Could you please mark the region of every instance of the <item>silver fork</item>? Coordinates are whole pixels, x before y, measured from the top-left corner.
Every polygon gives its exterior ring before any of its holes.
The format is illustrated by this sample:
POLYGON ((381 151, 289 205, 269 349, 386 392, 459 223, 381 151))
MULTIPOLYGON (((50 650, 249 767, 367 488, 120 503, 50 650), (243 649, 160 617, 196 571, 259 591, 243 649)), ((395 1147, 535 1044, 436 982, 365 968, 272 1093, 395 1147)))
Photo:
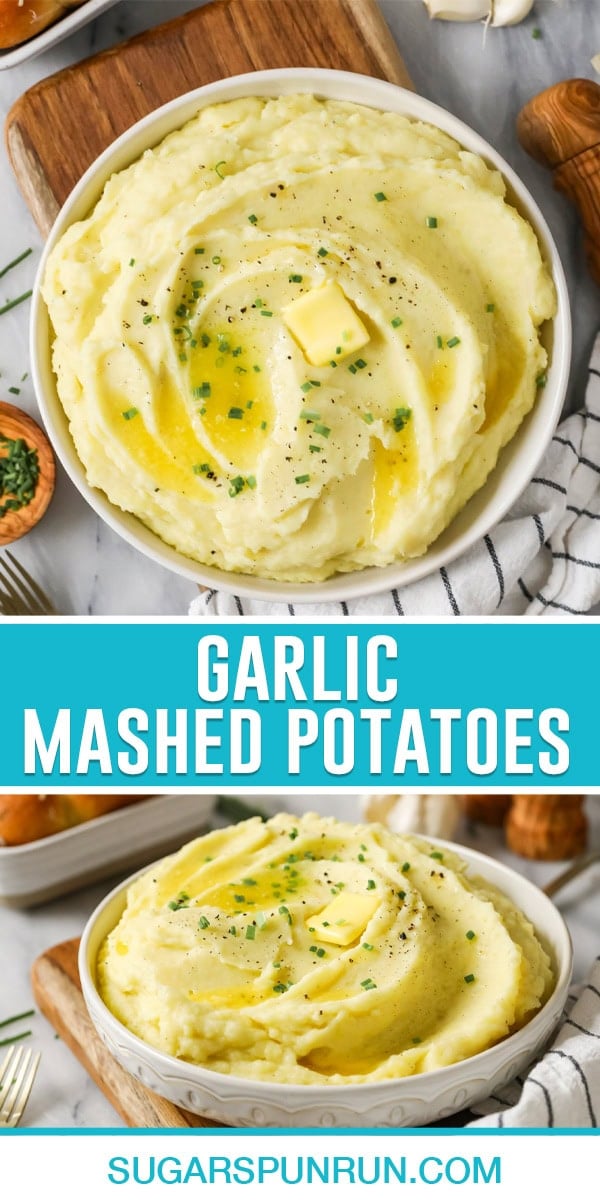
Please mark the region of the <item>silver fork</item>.
POLYGON ((19 562, 10 551, 6 550, 0 558, 0 616, 57 616, 56 611, 48 596, 19 562))
POLYGON ((7 1053, 0 1067, 0 1128, 15 1128, 20 1121, 29 1098, 40 1061, 40 1053, 20 1046, 13 1046, 7 1053))

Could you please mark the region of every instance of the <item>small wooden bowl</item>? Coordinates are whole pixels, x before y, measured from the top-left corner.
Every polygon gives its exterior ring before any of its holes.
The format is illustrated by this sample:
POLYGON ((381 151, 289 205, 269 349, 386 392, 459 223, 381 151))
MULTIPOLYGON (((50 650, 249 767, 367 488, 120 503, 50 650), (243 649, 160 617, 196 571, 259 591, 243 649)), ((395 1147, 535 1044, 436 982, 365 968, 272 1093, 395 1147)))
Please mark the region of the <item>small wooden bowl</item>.
MULTIPOLYGON (((37 450, 39 465, 39 477, 34 497, 29 504, 14 512, 7 512, 0 520, 0 546, 10 544, 25 535, 43 516, 51 500, 55 484, 55 460, 49 441, 39 425, 31 417, 13 405, 0 400, 0 434, 11 439, 23 438, 28 446, 37 450)), ((0 455, 4 455, 4 448, 0 442, 0 455)))

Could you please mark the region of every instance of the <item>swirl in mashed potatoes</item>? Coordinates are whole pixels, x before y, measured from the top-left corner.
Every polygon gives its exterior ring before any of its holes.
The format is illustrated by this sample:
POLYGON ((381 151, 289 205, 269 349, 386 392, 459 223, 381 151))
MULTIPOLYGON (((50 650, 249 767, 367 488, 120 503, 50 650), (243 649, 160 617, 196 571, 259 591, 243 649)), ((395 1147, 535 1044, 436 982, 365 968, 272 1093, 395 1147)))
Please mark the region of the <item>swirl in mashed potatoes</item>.
POLYGON ((545 1002, 554 981, 550 961, 529 922, 510 900, 483 880, 471 878, 457 855, 416 838, 394 834, 378 825, 356 826, 310 814, 299 819, 282 813, 263 824, 258 817, 198 839, 141 876, 130 888, 124 913, 101 947, 97 968, 98 991, 113 1014, 136 1035, 162 1051, 222 1073, 296 1084, 336 1084, 369 1082, 417 1074, 460 1061, 490 1047, 527 1022, 545 1002))
POLYGON ((297 582, 421 555, 485 481, 505 444, 512 438, 543 386, 547 355, 540 340, 541 327, 555 312, 554 288, 533 230, 509 202, 502 176, 434 126, 357 105, 301 95, 273 99, 249 98, 212 105, 108 182, 90 217, 68 228, 50 255, 42 288, 52 324, 53 361, 58 391, 87 480, 187 557, 224 569, 297 582))

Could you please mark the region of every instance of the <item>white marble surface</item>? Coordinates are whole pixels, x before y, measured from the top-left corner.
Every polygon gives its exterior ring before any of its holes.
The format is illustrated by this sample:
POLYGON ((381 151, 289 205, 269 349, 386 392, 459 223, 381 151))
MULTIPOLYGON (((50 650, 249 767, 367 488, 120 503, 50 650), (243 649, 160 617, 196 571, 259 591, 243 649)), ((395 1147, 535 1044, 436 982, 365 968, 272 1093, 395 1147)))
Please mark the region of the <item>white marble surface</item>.
MULTIPOLYGON (((584 372, 595 328, 600 324, 600 295, 585 272, 576 218, 567 201, 553 192, 549 175, 522 152, 515 135, 515 117, 521 105, 533 94, 559 79, 577 75, 595 77, 589 58, 600 49, 600 5, 597 0, 538 0, 534 14, 521 26, 484 33, 481 26, 429 21, 422 0, 382 0, 382 9, 398 41, 417 89, 469 123, 491 142, 520 173, 541 206, 554 232, 566 267, 575 313, 575 341, 570 402, 574 408, 581 401, 584 372), (538 40, 531 37, 535 26, 542 32, 538 40)), ((17 545, 23 564, 34 570, 54 597, 59 612, 69 615, 184 615, 195 592, 193 584, 157 566, 131 548, 94 515, 60 469, 56 495, 43 523, 17 545)), ((28 86, 56 70, 162 20, 196 7, 196 0, 122 0, 93 23, 34 61, 0 73, 0 111, 3 115, 28 86)), ((36 253, 0 283, 0 303, 30 287, 42 243, 14 181, 4 148, 0 152, 0 265, 30 245, 36 253)), ((17 401, 35 416, 36 405, 30 380, 20 381, 28 368, 26 304, 0 322, 0 395, 7 399, 10 385, 22 388, 17 401)))
MULTIPOLYGON (((0 1018, 29 1009, 32 1005, 29 977, 30 967, 37 955, 55 943, 80 934, 87 918, 97 903, 118 880, 110 880, 43 907, 28 911, 0 910, 0 1018)), ((122 1123, 108 1102, 64 1044, 57 1038, 43 1016, 38 1014, 24 1026, 33 1029, 29 1042, 42 1052, 41 1066, 26 1116, 27 1127, 60 1128, 119 1127, 122 1123)), ((556 898, 571 930, 575 951, 575 978, 582 978, 600 951, 600 865, 589 871, 556 898)), ((458 836, 461 841, 498 856, 542 886, 562 870, 564 865, 529 863, 507 852, 497 831, 480 828, 476 831, 463 825, 458 836)), ((359 817, 359 798, 352 796, 323 798, 314 796, 305 800, 298 797, 266 802, 272 811, 284 807, 291 811, 316 810, 348 819, 359 817)), ((588 809, 592 824, 591 845, 600 850, 600 799, 588 798, 588 809)))

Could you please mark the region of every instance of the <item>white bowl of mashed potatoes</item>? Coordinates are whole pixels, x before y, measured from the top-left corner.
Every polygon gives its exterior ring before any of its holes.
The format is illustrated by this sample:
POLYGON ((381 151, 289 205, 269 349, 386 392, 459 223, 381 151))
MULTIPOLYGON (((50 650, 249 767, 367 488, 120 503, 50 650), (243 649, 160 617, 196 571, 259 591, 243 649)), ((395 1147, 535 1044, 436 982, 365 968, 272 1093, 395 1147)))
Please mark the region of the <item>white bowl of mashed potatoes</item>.
POLYGON ((111 893, 90 918, 80 946, 80 976, 92 1022, 118 1061, 151 1089, 184 1108, 221 1123, 243 1126, 417 1126, 445 1118, 485 1097, 524 1070, 554 1031, 562 1015, 571 976, 572 955, 569 934, 557 909, 537 888, 508 868, 476 852, 441 841, 397 835, 377 824, 355 825, 310 813, 298 818, 286 813, 214 831, 137 875, 111 893))
POLYGON ((50 235, 40 268, 33 307, 32 362, 42 415, 63 464, 86 499, 109 524, 144 553, 202 584, 240 594, 291 601, 347 598, 409 583, 452 561, 492 528, 528 484, 557 424, 565 394, 570 356, 570 326, 566 284, 554 242, 537 206, 509 166, 471 129, 427 100, 380 80, 338 72, 299 69, 256 73, 212 84, 170 103, 132 128, 97 160, 68 199, 50 235))

